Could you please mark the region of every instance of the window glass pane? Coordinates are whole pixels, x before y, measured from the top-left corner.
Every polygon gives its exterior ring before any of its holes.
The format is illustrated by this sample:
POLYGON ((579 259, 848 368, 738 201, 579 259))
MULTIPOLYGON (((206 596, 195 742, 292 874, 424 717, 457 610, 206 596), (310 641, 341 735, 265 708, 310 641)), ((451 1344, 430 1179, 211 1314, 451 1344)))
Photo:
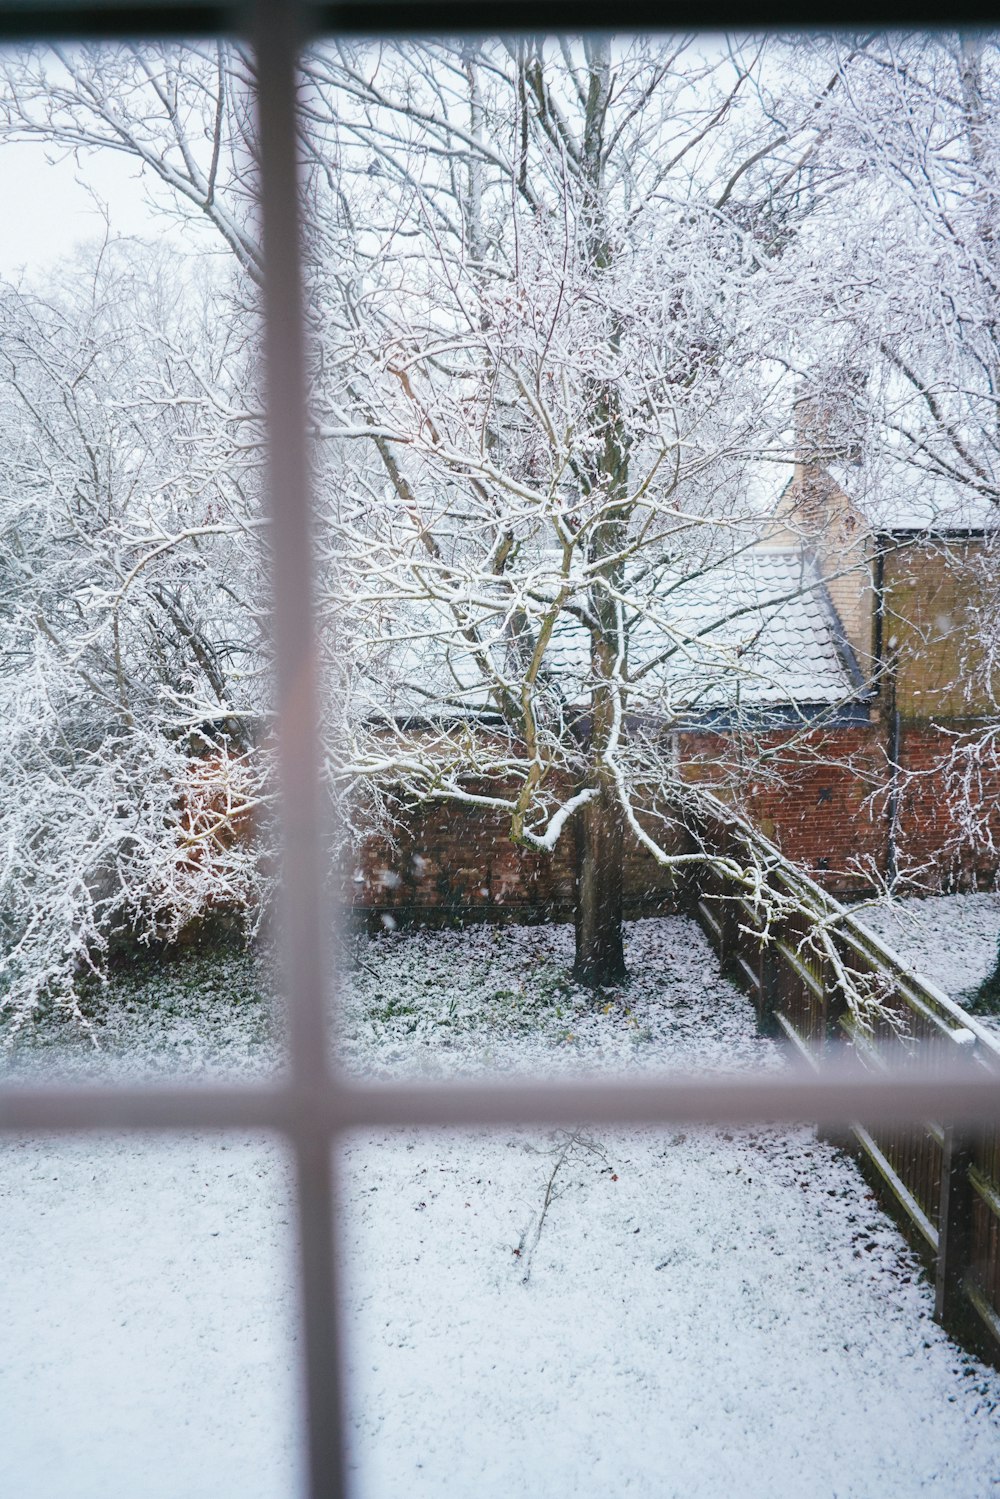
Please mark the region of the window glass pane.
POLYGON ((797 38, 342 41, 313 48, 302 64, 302 143, 323 646, 331 693, 328 770, 341 815, 343 901, 372 932, 474 922, 576 922, 558 966, 612 1013, 635 989, 622 920, 697 908, 726 962, 814 1053, 833 1036, 900 1038, 881 957, 849 956, 835 931, 852 925, 823 895, 855 899, 995 877, 995 632, 989 607, 996 468, 994 368, 978 333, 995 299, 979 210, 995 193, 978 168, 995 61, 994 43, 797 38), (918 75, 923 105, 916 157, 908 91, 918 75), (946 269, 929 251, 928 222, 953 246, 946 269), (939 288, 961 287, 961 315, 939 288))
POLYGON ((244 1136, 159 1139, 132 1135, 8 1141, 2 1152, 0 1233, 4 1271, 0 1293, 4 1331, 0 1378, 4 1438, 0 1448, 2 1491, 62 1499, 140 1492, 152 1496, 250 1495, 278 1499, 299 1492, 301 1477, 296 1403, 298 1372, 293 1327, 296 1312, 289 1223, 295 1221, 284 1154, 274 1142, 244 1136))
POLYGON ((3 168, 11 214, 0 257, 0 460, 2 765, 0 907, 0 1024, 20 1066, 113 1071, 257 1071, 274 1065, 267 977, 260 972, 275 868, 270 827, 274 794, 257 290, 260 275, 250 63, 235 45, 141 43, 15 48, 2 53, 3 168))
POLYGON ((708 1499, 723 1487, 759 1498, 785 1492, 912 1494, 926 1487, 958 1497, 988 1488, 999 1456, 993 1409, 1000 1393, 999 1376, 959 1353, 932 1320, 934 1291, 851 1162, 804 1130, 619 1132, 583 1127, 577 1131, 391 1135, 352 1141, 345 1154, 352 1445, 363 1499, 400 1491, 435 1496, 460 1489, 493 1496, 532 1491, 671 1494, 708 1499), (816 1411, 823 1410, 823 1440, 815 1440, 816 1411))
MULTIPOLYGON (((623 923, 701 909, 731 965, 743 958, 760 990, 761 944, 750 934, 737 956, 739 925, 790 944, 810 980, 835 958, 809 924, 812 897, 772 876, 774 849, 738 834, 743 816, 829 889, 852 897, 883 881, 885 735, 871 709, 879 673, 871 652, 873 545, 845 541, 848 517, 801 511, 809 380, 839 399, 837 442, 853 453, 863 394, 851 379, 822 295, 809 291, 804 265, 834 210, 836 172, 816 116, 827 117, 829 68, 848 69, 836 43, 604 38, 566 40, 345 41, 317 46, 304 57, 301 85, 305 250, 319 562, 318 615, 330 700, 327 769, 341 828, 336 885, 359 927, 391 933, 426 927, 573 922, 571 940, 545 959, 582 1008, 616 1016, 654 975, 623 923)), ((522 977, 499 962, 494 993, 516 992, 522 977)))

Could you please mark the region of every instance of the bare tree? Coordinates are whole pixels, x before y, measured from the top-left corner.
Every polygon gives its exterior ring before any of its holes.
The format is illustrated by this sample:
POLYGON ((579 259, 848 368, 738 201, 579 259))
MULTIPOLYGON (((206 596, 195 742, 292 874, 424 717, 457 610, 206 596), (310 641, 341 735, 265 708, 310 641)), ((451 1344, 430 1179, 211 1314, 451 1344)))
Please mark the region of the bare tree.
MULTIPOLYGON (((846 72, 828 132, 816 151, 820 168, 845 180, 835 206, 818 202, 812 229, 788 257, 801 274, 809 244, 822 244, 829 280, 825 304, 804 331, 803 345, 815 360, 834 359, 853 369, 856 390, 844 405, 854 461, 834 472, 876 530, 899 528, 939 554, 938 576, 952 575, 961 604, 952 622, 951 683, 937 683, 942 703, 933 718, 943 748, 934 762, 894 775, 897 796, 928 806, 935 797, 948 807, 941 861, 970 854, 993 857, 996 832, 998 635, 996 546, 991 537, 1000 519, 1000 174, 1000 48, 992 35, 936 35, 874 38, 846 72)), ((812 43, 829 62, 839 62, 839 43, 812 43)), ((913 632, 913 620, 902 620, 900 632, 913 632)), ((885 636, 893 634, 890 600, 885 636)))
MULTIPOLYGON (((670 730, 708 705, 742 721, 750 745, 752 715, 773 686, 774 664, 756 647, 764 625, 761 593, 734 580, 761 536, 761 461, 786 457, 788 386, 782 350, 792 314, 781 256, 809 207, 803 167, 819 134, 815 92, 803 94, 799 119, 774 132, 762 107, 761 49, 700 55, 695 47, 590 41, 321 50, 305 62, 310 150, 339 164, 342 302, 318 337, 326 379, 315 387, 318 430, 352 481, 328 484, 340 506, 327 534, 347 560, 328 608, 351 606, 356 646, 354 753, 344 773, 395 780, 412 796, 474 801, 505 814, 515 842, 546 850, 577 820, 579 849, 576 977, 597 984, 621 979, 624 839, 634 837, 666 867, 678 861, 671 828, 692 794, 672 757, 670 730), (650 786, 670 811, 651 823, 650 786)), ((804 574, 788 596, 816 585, 804 574)))
POLYGON ((256 465, 235 460, 248 417, 241 402, 240 355, 218 286, 178 276, 157 255, 131 244, 80 262, 44 297, 7 288, 0 293, 0 574, 0 695, 3 705, 0 901, 3 1009, 21 1020, 46 994, 74 1007, 80 975, 96 971, 116 930, 149 937, 169 936, 220 906, 254 915, 264 891, 252 849, 236 835, 267 794, 267 760, 254 743, 266 704, 261 599, 263 553, 256 507, 256 465))

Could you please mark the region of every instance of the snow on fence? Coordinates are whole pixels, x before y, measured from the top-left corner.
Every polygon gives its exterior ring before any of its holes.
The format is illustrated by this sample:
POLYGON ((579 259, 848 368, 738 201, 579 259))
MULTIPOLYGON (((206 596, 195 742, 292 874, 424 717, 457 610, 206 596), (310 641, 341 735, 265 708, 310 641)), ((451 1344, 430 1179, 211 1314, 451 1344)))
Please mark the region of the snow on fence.
MULTIPOLYGON (((805 1060, 817 1068, 845 1040, 864 1064, 874 1070, 903 1065, 931 1074, 964 1057, 1000 1080, 1000 1040, 935 985, 912 971, 844 906, 789 863, 771 843, 720 810, 719 818, 705 817, 699 827, 699 840, 709 852, 764 869, 767 886, 778 898, 774 907, 749 899, 728 871, 711 868, 692 897, 695 913, 726 968, 751 992, 762 1028, 783 1033, 805 1060), (867 1011, 858 1004, 858 994, 872 997, 867 1011)), ((936 1318, 955 1338, 1000 1367, 1000 1127, 992 1123, 962 1132, 941 1118, 887 1129, 852 1120, 844 1144, 854 1147, 877 1174, 887 1207, 924 1249, 936 1275, 936 1318)))

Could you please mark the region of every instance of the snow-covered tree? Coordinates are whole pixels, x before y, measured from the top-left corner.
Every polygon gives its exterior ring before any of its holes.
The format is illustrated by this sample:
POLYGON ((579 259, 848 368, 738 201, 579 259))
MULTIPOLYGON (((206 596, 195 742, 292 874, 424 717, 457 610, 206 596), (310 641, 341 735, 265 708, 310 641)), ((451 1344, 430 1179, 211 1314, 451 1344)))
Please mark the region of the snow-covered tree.
POLYGON ((263 709, 262 549, 255 461, 238 467, 235 435, 253 420, 243 407, 242 352, 224 316, 225 299, 211 278, 178 275, 162 257, 135 245, 119 245, 79 261, 43 297, 9 287, 0 289, 0 688, 4 732, 0 746, 0 925, 3 934, 0 980, 3 1008, 24 1017, 44 994, 74 1005, 80 973, 96 969, 116 930, 167 938, 220 905, 252 915, 261 900, 261 875, 242 831, 266 792, 266 756, 255 743, 263 709))
POLYGON ((740 568, 750 569, 767 495, 766 463, 787 455, 789 381, 781 359, 796 311, 782 259, 811 203, 804 168, 818 135, 815 89, 801 89, 797 119, 775 133, 766 115, 761 48, 702 54, 696 46, 595 40, 324 49, 305 62, 304 110, 314 151, 339 165, 341 274, 316 332, 323 372, 315 387, 317 425, 351 482, 319 486, 339 501, 329 529, 332 610, 349 608, 355 668, 351 774, 395 780, 411 795, 479 803, 505 814, 515 841, 546 850, 578 819, 577 977, 599 983, 621 978, 624 840, 632 835, 666 866, 676 861, 672 830, 694 795, 674 758, 670 730, 705 707, 724 709, 743 731, 750 764, 774 665, 755 646, 762 628, 760 593, 739 586, 740 568))
MULTIPOLYGON (((849 470, 850 490, 875 527, 906 521, 940 549, 942 566, 960 578, 966 614, 954 623, 965 635, 953 651, 955 671, 950 713, 967 715, 967 725, 943 724, 945 750, 936 765, 922 767, 918 778, 898 776, 900 793, 918 795, 930 780, 948 804, 953 851, 993 849, 995 791, 1000 765, 997 742, 1000 649, 995 532, 1000 493, 1000 48, 994 35, 938 34, 873 38, 847 69, 828 131, 817 149, 817 169, 845 182, 835 200, 819 201, 809 229, 791 254, 800 275, 822 262, 828 283, 827 304, 812 322, 811 347, 838 350, 842 368, 850 367, 856 385, 838 411, 855 458, 849 470), (964 529, 987 537, 970 545, 946 536, 964 529)), ((842 43, 818 40, 811 44, 829 62, 842 66, 842 43)))

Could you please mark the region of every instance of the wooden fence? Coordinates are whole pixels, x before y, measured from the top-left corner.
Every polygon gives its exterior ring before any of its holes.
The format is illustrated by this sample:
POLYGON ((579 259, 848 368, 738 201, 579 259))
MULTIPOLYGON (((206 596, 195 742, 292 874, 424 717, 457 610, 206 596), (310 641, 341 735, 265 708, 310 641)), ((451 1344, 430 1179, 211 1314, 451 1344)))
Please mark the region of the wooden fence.
MULTIPOLYGON (((919 977, 842 905, 784 859, 774 845, 721 813, 703 820, 698 839, 711 853, 728 856, 740 867, 763 869, 766 886, 784 912, 765 929, 762 901, 755 903, 732 874, 708 872, 691 898, 695 912, 726 969, 750 991, 763 1029, 781 1032, 806 1060, 817 1067, 834 1046, 848 1042, 860 1059, 874 1070, 901 1064, 931 1071, 961 1055, 1000 1077, 1000 1033, 992 1032, 926 979, 919 977), (877 999, 879 1013, 860 1014, 847 998, 847 986, 877 999), (831 935, 833 957, 814 941, 820 923, 831 935)), ((945 1119, 872 1130, 853 1120, 845 1137, 877 1175, 883 1201, 922 1248, 936 1275, 936 1318, 958 1340, 1000 1367, 1000 1126, 986 1125, 974 1132, 958 1133, 945 1119)))

